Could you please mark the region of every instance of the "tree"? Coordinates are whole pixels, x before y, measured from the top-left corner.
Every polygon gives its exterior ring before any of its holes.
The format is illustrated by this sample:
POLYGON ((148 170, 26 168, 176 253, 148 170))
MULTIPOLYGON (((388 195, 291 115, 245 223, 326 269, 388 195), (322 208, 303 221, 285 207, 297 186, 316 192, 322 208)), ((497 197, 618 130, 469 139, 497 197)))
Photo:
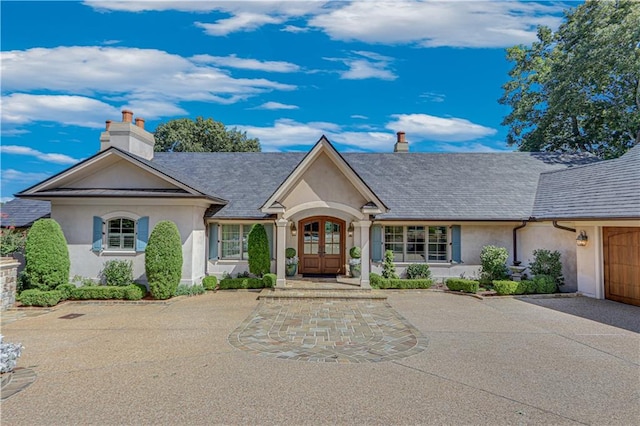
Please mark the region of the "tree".
POLYGON ((240 132, 235 128, 229 129, 222 123, 209 118, 197 117, 195 121, 187 118, 177 119, 159 125, 154 132, 156 142, 154 147, 155 151, 163 152, 261 152, 259 140, 247 138, 246 132, 240 132))
POLYGON ((602 158, 616 158, 640 141, 640 3, 632 0, 604 1, 587 0, 584 4, 568 11, 563 22, 556 32, 544 26, 538 28, 538 40, 530 46, 515 46, 507 49, 507 59, 515 63, 509 73, 510 79, 503 87, 504 93, 499 102, 512 108, 510 114, 505 117, 502 124, 510 127, 506 143, 517 146, 522 151, 559 151, 575 150, 590 152, 602 158))
POLYGON ((261 224, 254 224, 251 229, 247 237, 248 253, 248 263, 250 272, 258 276, 261 276, 270 272, 270 260, 268 238, 264 226, 261 224))
POLYGON ((25 248, 25 263, 24 278, 28 287, 46 291, 54 289, 59 285, 69 283, 70 261, 67 242, 60 226, 54 219, 40 219, 35 222, 28 233, 25 248))
POLYGON ((154 228, 149 238, 145 253, 145 270, 149 286, 149 290, 153 297, 157 299, 168 299, 174 294, 179 284, 182 273, 182 268, 183 260, 181 239, 177 226, 172 221, 160 221, 154 228))

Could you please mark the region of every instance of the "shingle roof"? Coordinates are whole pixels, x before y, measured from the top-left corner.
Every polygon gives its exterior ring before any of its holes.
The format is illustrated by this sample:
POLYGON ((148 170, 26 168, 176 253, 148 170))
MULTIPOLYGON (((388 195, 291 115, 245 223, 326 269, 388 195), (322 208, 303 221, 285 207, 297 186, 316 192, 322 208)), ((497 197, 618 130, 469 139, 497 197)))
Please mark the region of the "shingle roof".
POLYGON ((49 201, 45 201, 25 199, 13 199, 3 204, 0 208, 0 226, 5 227, 14 226, 20 228, 32 226, 33 222, 41 218, 49 217, 51 208, 49 201))
POLYGON ((640 145, 636 145, 625 154, 619 158, 575 168, 541 174, 533 214, 536 218, 545 219, 563 219, 640 218, 640 145))
MULTIPOLYGON (((515 153, 389 153, 347 153, 342 155, 358 174, 390 209, 388 213, 377 217, 381 219, 470 220, 527 220, 532 214, 538 180, 541 173, 596 161, 593 156, 583 154, 515 153)), ((215 195, 230 201, 226 206, 210 211, 211 216, 221 218, 261 218, 266 216, 258 209, 304 157, 305 153, 156 153, 152 162, 175 174, 187 174, 201 192, 215 195)))

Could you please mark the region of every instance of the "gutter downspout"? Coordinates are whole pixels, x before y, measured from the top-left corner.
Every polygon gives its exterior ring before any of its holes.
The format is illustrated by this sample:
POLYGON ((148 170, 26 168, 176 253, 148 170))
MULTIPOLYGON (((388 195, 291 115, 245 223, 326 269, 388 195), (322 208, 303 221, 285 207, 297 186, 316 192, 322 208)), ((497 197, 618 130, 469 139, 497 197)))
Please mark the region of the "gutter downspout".
POLYGON ((514 252, 513 265, 515 266, 519 266, 522 262, 518 260, 517 249, 517 230, 521 229, 527 226, 528 222, 527 220, 523 220, 521 225, 517 226, 518 227, 513 228, 513 254, 514 252))
POLYGON ((554 227, 559 229, 571 232, 576 232, 576 229, 562 226, 560 225, 558 225, 557 221, 553 220, 552 223, 554 227))

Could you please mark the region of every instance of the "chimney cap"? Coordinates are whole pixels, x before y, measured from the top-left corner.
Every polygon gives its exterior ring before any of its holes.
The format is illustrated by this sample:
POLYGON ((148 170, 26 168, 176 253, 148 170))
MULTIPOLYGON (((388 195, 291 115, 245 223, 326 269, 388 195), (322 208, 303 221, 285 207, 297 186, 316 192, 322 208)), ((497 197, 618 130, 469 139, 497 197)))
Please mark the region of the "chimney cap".
POLYGON ((145 121, 145 119, 140 117, 136 117, 135 120, 135 125, 140 128, 143 129, 144 129, 145 121))
POLYGON ((125 122, 132 122, 133 114, 132 110, 124 109, 122 111, 122 121, 125 122))
POLYGON ((405 136, 405 132, 403 131, 398 131, 397 134, 397 142, 400 143, 405 143, 406 141, 405 136))

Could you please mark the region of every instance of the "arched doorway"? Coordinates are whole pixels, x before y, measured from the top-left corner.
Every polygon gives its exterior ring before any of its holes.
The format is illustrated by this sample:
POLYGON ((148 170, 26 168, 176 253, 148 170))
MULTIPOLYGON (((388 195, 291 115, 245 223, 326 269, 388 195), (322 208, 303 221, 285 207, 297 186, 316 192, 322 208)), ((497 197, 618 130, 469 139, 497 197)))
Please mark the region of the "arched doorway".
POLYGON ((299 239, 298 243, 300 260, 299 269, 301 274, 329 274, 333 275, 344 274, 345 254, 344 255, 345 239, 345 221, 338 218, 327 216, 316 216, 304 219, 299 222, 299 239))

